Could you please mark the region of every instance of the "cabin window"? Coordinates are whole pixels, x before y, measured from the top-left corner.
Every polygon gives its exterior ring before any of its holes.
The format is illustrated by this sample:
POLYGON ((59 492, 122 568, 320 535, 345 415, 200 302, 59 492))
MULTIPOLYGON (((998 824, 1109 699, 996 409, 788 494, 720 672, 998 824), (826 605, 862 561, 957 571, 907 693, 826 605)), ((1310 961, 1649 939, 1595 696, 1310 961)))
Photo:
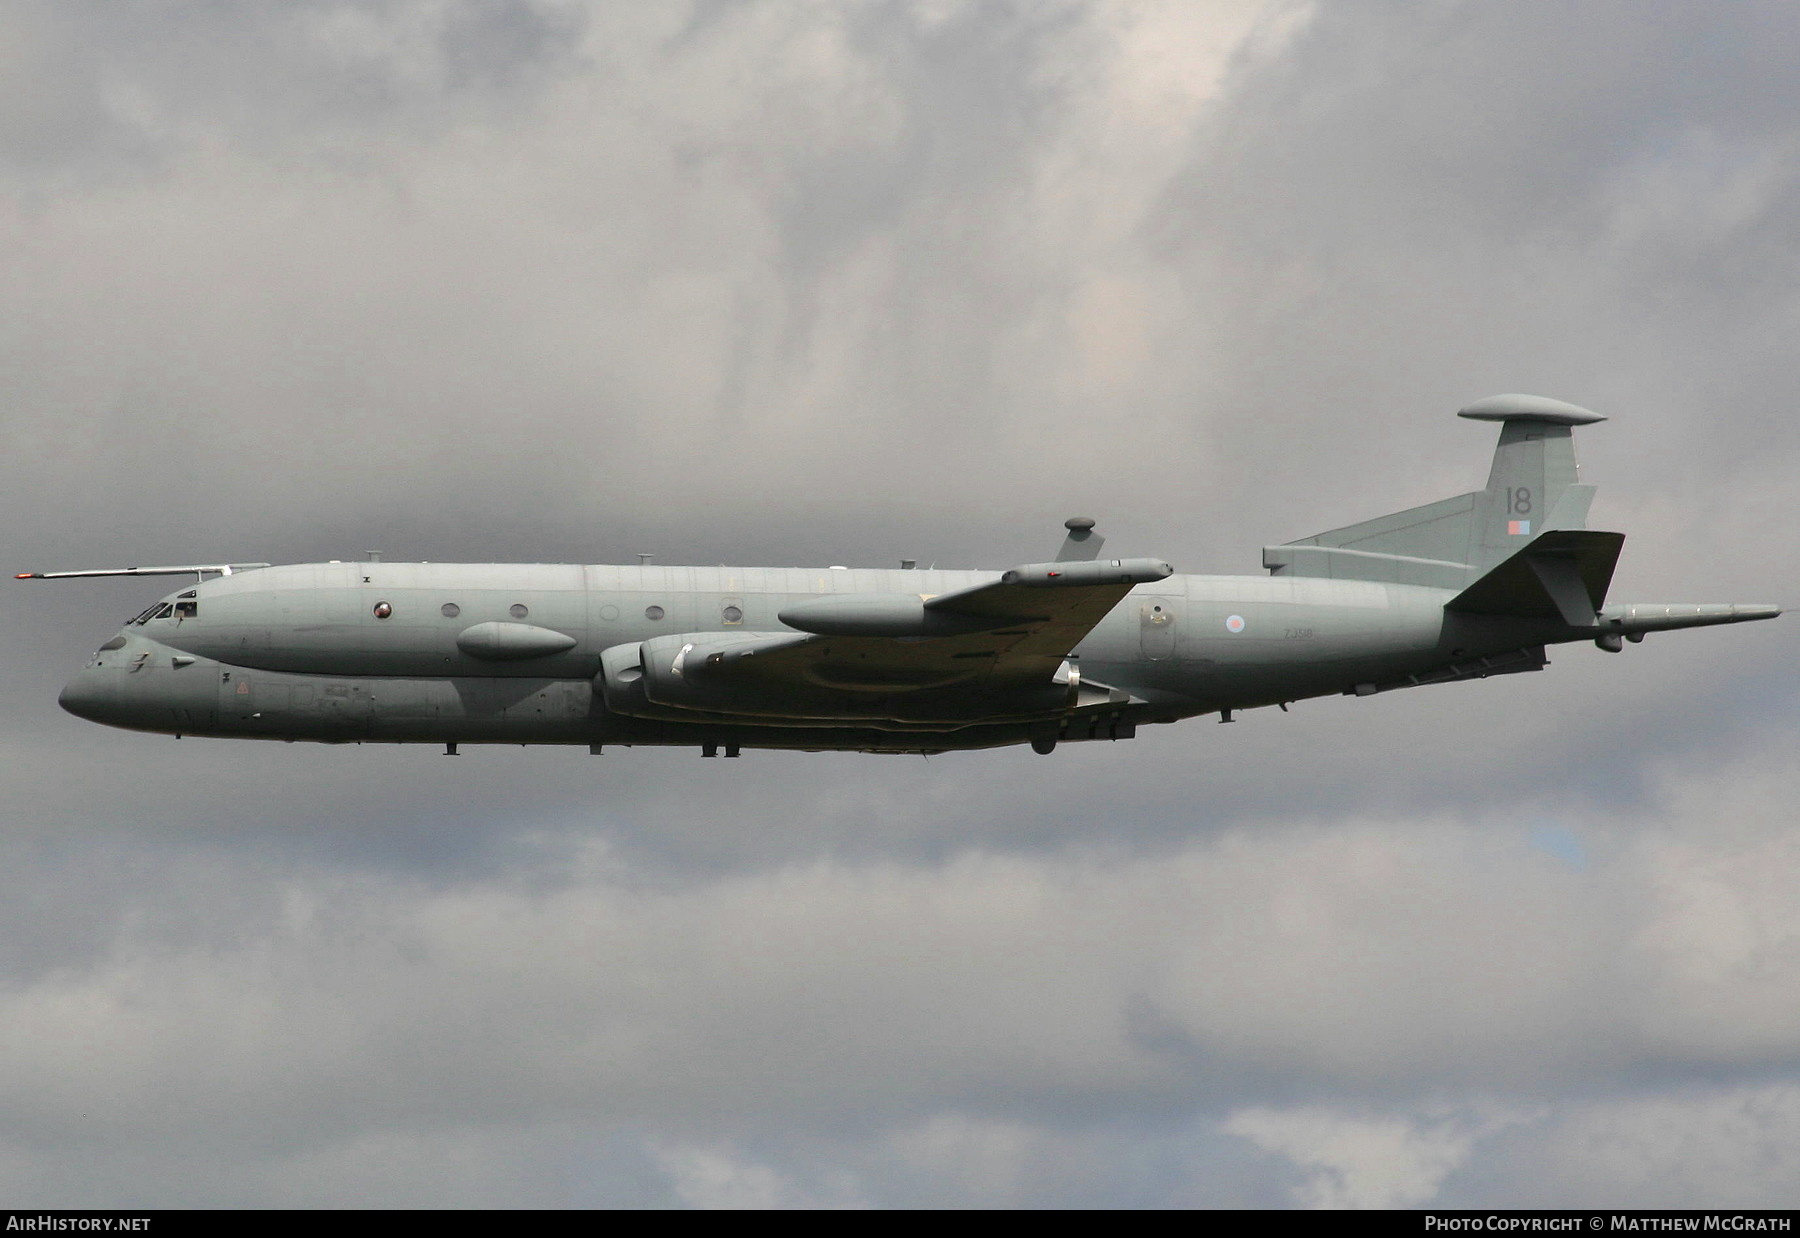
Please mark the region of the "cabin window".
POLYGON ((739 624, 743 621, 743 612, 741 608, 735 605, 729 605, 724 607, 721 613, 724 624, 732 625, 739 624))
POLYGON ((516 620, 522 620, 528 617, 529 613, 528 607, 521 603, 514 603, 509 608, 509 615, 516 620))
POLYGON ((393 609, 390 603, 386 601, 382 601, 377 603, 373 609, 373 613, 377 619, 385 619, 391 616, 393 609))
POLYGON ((446 602, 440 609, 440 613, 447 618, 454 618, 460 615, 460 606, 453 602, 446 602))
POLYGON ((647 606, 644 613, 646 618, 653 621, 664 619, 665 611, 660 605, 653 605, 647 606))

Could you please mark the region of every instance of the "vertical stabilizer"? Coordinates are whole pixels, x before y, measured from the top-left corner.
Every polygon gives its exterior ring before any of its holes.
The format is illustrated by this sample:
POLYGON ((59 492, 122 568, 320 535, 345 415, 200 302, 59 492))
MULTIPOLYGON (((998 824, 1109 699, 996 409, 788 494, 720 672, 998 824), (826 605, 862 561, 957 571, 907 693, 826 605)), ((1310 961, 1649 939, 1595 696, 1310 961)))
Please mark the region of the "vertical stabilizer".
POLYGON ((1572 428, 1605 419, 1575 405, 1542 397, 1514 394, 1486 398, 1459 411, 1462 418, 1503 423, 1486 488, 1263 550, 1265 566, 1276 574, 1385 581, 1461 590, 1507 559, 1545 530, 1583 530, 1595 487, 1578 483, 1572 428))
POLYGON ((1583 529, 1595 488, 1578 482, 1572 427, 1604 420, 1601 416, 1567 403, 1527 395, 1503 395, 1484 400, 1460 410, 1459 417, 1503 423, 1488 482, 1476 505, 1467 562, 1484 572, 1504 561, 1536 535, 1552 529, 1583 529))

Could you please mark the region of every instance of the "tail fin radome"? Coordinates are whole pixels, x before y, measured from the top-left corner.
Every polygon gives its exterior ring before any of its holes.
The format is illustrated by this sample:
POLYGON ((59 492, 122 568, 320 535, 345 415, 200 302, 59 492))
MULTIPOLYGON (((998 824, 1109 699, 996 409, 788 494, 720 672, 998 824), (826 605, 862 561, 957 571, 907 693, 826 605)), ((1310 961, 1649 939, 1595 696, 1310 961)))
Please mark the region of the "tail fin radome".
POLYGON ((1487 488, 1264 549, 1264 566, 1276 575, 1357 579, 1463 590, 1548 530, 1583 530, 1595 487, 1578 482, 1572 428, 1605 418, 1573 405, 1542 397, 1515 394, 1492 397, 1459 410, 1462 418, 1502 423, 1487 488))

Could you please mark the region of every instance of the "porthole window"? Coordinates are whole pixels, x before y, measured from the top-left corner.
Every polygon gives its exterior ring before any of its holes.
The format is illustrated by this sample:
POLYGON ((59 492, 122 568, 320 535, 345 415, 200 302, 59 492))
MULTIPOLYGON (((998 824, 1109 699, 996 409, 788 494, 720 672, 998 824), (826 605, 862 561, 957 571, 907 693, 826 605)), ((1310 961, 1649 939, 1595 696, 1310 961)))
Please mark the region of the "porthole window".
POLYGON ((665 613, 664 608, 658 605, 650 605, 645 610, 645 617, 650 620, 660 620, 664 618, 665 613))
POLYGON ((722 619, 727 624, 737 624, 742 622, 743 614, 741 608, 735 605, 728 605, 722 609, 722 619))
POLYGON ((509 613, 512 618, 519 620, 525 619, 529 614, 528 606, 521 603, 514 603, 509 608, 509 613))
POLYGON ((382 601, 377 603, 373 609, 374 616, 379 619, 385 619, 391 616, 393 610, 389 602, 382 601))
POLYGON ((453 602, 446 602, 440 609, 441 614, 445 617, 450 618, 456 618, 460 613, 460 606, 453 602))

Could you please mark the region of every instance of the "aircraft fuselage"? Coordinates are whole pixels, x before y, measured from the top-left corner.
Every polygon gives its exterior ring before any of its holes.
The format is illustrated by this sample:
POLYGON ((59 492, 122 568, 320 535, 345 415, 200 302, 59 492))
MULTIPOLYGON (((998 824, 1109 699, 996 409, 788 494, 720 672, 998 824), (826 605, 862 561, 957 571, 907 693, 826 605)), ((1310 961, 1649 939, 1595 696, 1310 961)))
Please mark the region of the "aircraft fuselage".
POLYGON ((1780 607, 1723 603, 1610 605, 1605 600, 1624 535, 1585 527, 1594 487, 1578 480, 1572 434, 1601 417, 1560 401, 1513 393, 1470 404, 1458 416, 1502 426, 1485 488, 1263 549, 1269 577, 1182 576, 1158 559, 1102 559, 1092 519, 1071 517, 1059 557, 998 573, 920 570, 390 563, 242 564, 21 574, 28 577, 213 574, 130 622, 63 691, 65 709, 108 725, 175 734, 344 742, 698 745, 707 755, 753 747, 911 752, 1130 738, 1138 726, 1336 694, 1365 694, 1544 668, 1546 645, 1587 639, 1613 653, 1650 632, 1774 618, 1780 607))
MULTIPOLYGON (((798 603, 838 595, 939 595, 993 579, 993 573, 923 570, 369 563, 287 565, 215 578, 176 593, 124 628, 64 690, 63 705, 83 717, 132 729, 184 735, 340 742, 708 745, 917 752, 1021 743, 1045 732, 1045 717, 976 718, 959 725, 909 723, 902 717, 810 724, 804 719, 641 717, 611 711, 599 681, 604 650, 679 633, 781 633, 780 611, 798 603)), ((1177 575, 1130 591, 1082 640, 1070 657, 1082 676, 1128 693, 1132 700, 1057 732, 1060 741, 1127 737, 1141 724, 1304 699, 1540 667, 1531 647, 1582 636, 1554 622, 1460 616, 1443 610, 1451 591, 1366 581, 1177 575)))

